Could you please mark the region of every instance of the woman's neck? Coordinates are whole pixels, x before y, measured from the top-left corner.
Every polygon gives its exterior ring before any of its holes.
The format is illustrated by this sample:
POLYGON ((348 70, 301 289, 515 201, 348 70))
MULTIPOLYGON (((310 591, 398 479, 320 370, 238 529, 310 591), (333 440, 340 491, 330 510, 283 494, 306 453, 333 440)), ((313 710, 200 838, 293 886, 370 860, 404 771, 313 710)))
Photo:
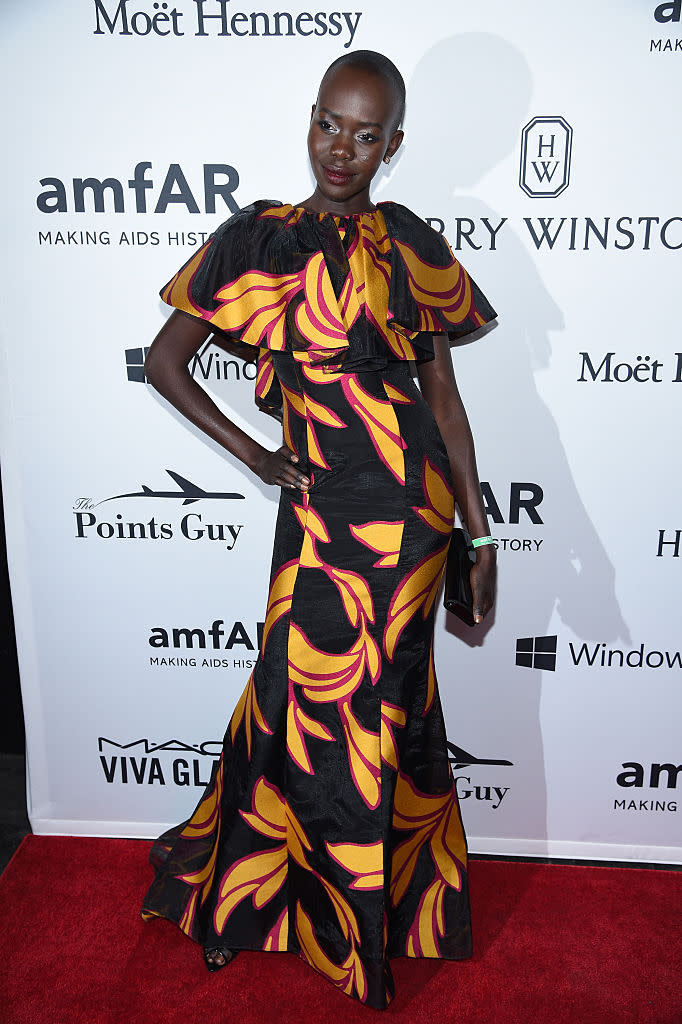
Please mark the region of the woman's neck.
POLYGON ((297 208, 302 208, 311 213, 328 213, 334 215, 345 216, 372 212, 378 208, 371 200, 368 192, 363 192, 344 200, 336 201, 324 195, 317 188, 308 199, 296 204, 297 208))

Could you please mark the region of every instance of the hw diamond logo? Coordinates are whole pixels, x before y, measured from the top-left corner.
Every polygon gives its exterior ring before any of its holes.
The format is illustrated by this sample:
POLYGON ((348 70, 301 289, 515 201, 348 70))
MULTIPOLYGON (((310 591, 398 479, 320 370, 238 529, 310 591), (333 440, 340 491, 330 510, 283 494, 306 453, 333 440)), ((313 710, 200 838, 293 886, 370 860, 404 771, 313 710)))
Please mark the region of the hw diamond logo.
POLYGON ((522 130, 520 174, 519 183, 524 192, 531 197, 556 197, 566 189, 569 185, 572 139, 572 128, 563 117, 536 116, 522 130))

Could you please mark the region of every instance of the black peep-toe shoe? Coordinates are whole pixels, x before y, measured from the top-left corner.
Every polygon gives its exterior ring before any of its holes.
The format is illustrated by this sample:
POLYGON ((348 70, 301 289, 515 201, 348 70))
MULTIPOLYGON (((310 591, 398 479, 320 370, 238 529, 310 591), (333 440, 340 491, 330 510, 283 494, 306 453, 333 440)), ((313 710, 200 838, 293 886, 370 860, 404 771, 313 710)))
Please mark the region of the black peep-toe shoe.
POLYGON ((237 956, 237 950, 232 950, 222 946, 217 947, 204 947, 203 950, 204 961, 207 967, 208 971, 212 973, 226 966, 237 956), (216 962, 215 959, 209 959, 209 957, 215 958, 216 955, 222 955, 224 962, 216 962))

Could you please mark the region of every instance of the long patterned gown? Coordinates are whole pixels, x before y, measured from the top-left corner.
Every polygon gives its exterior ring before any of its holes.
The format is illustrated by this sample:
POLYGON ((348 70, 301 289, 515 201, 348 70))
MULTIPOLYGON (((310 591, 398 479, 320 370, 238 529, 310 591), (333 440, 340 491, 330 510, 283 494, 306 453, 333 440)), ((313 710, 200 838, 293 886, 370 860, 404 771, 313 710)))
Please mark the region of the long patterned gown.
POLYGON ((440 235, 399 204, 383 203, 374 211, 341 218, 263 200, 228 219, 162 290, 163 300, 258 349, 257 401, 263 406, 282 406, 284 439, 312 480, 308 493, 281 489, 262 646, 256 664, 230 720, 209 784, 190 819, 159 837, 150 854, 156 877, 143 902, 143 918, 167 917, 199 944, 237 949, 295 952, 343 992, 375 1008, 385 1008, 395 993, 389 958, 399 956, 459 959, 471 955, 465 840, 448 753, 434 665, 434 609, 453 523, 453 495, 447 452, 431 411, 413 381, 408 360, 433 358, 432 331, 465 335, 496 315, 440 235))

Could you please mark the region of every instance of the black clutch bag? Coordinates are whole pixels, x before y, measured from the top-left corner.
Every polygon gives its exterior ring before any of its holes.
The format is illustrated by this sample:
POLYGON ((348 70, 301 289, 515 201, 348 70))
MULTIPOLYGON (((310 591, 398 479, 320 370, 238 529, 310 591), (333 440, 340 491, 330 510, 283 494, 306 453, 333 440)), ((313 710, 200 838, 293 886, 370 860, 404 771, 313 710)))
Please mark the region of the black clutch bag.
POLYGON ((476 562, 476 555, 469 535, 464 529, 453 528, 446 564, 444 594, 444 605, 446 609, 456 615, 469 626, 475 625, 473 614, 473 597, 470 579, 470 572, 472 567, 476 562))

